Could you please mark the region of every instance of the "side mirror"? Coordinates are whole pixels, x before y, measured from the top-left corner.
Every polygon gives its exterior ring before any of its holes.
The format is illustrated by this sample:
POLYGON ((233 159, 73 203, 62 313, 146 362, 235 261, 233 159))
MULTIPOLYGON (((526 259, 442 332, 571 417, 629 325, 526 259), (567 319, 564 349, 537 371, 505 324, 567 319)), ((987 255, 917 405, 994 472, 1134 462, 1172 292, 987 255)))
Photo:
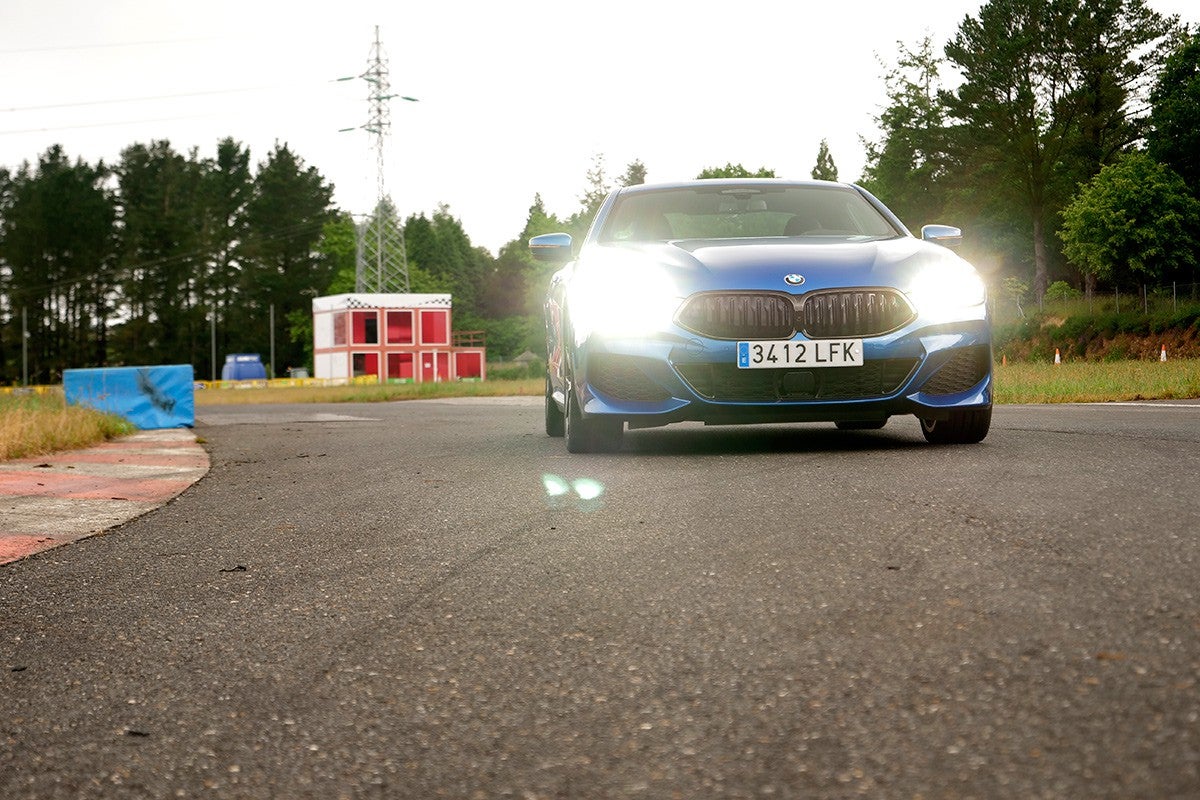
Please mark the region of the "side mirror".
POLYGON ((962 243, 962 234, 961 229, 950 226, 934 224, 922 226, 921 233, 921 239, 952 249, 959 247, 962 243))
POLYGON ((537 261, 556 263, 564 263, 570 260, 572 255, 572 237, 565 233, 551 233, 533 237, 528 241, 531 254, 537 261))

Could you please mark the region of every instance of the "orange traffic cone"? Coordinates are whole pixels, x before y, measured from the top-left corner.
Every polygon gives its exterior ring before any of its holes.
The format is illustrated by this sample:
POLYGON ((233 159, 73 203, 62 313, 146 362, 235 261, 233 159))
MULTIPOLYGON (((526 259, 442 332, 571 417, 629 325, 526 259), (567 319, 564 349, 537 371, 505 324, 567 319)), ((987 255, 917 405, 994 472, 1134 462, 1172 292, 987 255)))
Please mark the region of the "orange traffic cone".
POLYGON ((1160 357, 1160 362, 1167 362, 1167 351, 1164 343, 1162 346, 1160 357))
POLYGON ((1054 364, 1061 364, 1061 356, 1059 348, 1056 347, 1054 360, 1054 364))
POLYGON ((1002 354, 1002 366, 1007 366, 1007 359, 1006 354, 1002 354))

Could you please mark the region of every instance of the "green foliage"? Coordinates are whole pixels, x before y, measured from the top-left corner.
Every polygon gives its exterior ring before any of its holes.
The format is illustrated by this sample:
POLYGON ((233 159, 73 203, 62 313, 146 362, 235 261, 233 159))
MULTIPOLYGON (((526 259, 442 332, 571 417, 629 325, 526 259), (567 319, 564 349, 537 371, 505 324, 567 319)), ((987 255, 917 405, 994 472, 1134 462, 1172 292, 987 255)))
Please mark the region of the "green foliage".
POLYGON ((647 171, 645 165, 639 160, 635 160, 628 165, 625 174, 618 180, 619 186, 631 186, 645 184, 647 171))
POLYGON ((586 174, 586 190, 580 198, 580 208, 566 220, 563 231, 570 234, 577 243, 583 239, 603 201, 612 190, 605 173, 604 157, 601 153, 593 157, 592 165, 586 174))
POLYGON ((460 221, 452 215, 448 206, 441 203, 430 219, 423 214, 410 216, 405 222, 404 235, 409 265, 410 289, 414 292, 448 292, 452 294, 456 314, 478 314, 486 301, 482 288, 491 266, 491 256, 484 251, 473 246, 460 221))
POLYGON ((1200 202, 1190 194, 1182 178, 1147 155, 1135 153, 1102 170, 1062 212, 1063 225, 1059 234, 1064 243, 1064 253, 1084 271, 1105 279, 1126 280, 1135 273, 1154 279, 1166 278, 1196 264, 1196 242, 1200 240, 1200 202))
POLYGON ((1072 287, 1067 282, 1059 280, 1053 283, 1048 287, 1043 298, 1047 302, 1060 302, 1066 300, 1077 299, 1083 295, 1080 291, 1072 287))
MULTIPOLYGON (((220 353, 232 352, 231 341, 232 326, 228 323, 237 313, 242 272, 242 251, 249 234, 246 206, 253 192, 253 177, 251 173, 249 151, 231 138, 226 138, 218 143, 216 160, 204 160, 200 165, 201 215, 202 234, 200 246, 205 256, 206 268, 201 289, 203 296, 202 303, 216 319, 217 348, 220 353)), ((193 352, 193 364, 199 356, 193 352)), ((207 371, 197 373, 207 375, 207 371)))
POLYGON ((315 296, 349 293, 356 291, 357 275, 357 234, 356 225, 351 215, 342 213, 324 225, 321 238, 318 243, 317 250, 327 269, 332 275, 329 285, 315 296))
POLYGON ((1057 347, 1067 360, 1119 360, 1127 358, 1157 359, 1162 342, 1172 342, 1172 358, 1181 354, 1200 355, 1200 303, 1192 300, 1173 301, 1169 296, 1165 302, 1151 300, 1151 311, 1146 314, 1140 301, 1121 302, 1119 312, 1112 303, 1106 305, 1070 298, 1048 303, 1042 310, 1035 309, 1026 318, 993 324, 993 346, 997 356, 1007 355, 1009 359, 1051 360, 1057 347))
POLYGON ((950 160, 948 153, 949 138, 944 109, 938 99, 939 73, 943 60, 935 55, 932 39, 928 36, 913 49, 897 42, 899 54, 896 65, 883 76, 889 104, 875 120, 883 135, 882 142, 864 142, 867 157, 861 184, 881 199, 913 230, 939 219, 943 208, 948 203, 950 160))
POLYGON ((487 376, 489 380, 519 381, 530 379, 542 379, 546 372, 546 365, 543 359, 536 359, 523 363, 501 363, 494 365, 489 365, 487 376))
POLYGON ((73 164, 61 148, 54 146, 38 159, 37 167, 22 166, 15 175, 0 173, 0 277, 8 318, 0 341, 7 344, 0 352, 11 366, 10 376, 20 369, 22 309, 28 320, 29 375, 35 381, 57 380, 64 369, 76 366, 98 366, 105 362, 110 296, 116 284, 114 227, 116 215, 115 199, 108 185, 111 172, 102 163, 93 168, 78 160, 73 164))
POLYGON ((1025 317, 1022 302, 1029 290, 1028 284, 1015 276, 1009 276, 1004 279, 1002 287, 1003 295, 1013 302, 1020 317, 1025 317))
MULTIPOLYGON (((323 258, 318 246, 326 224, 336 218, 331 204, 333 190, 316 169, 308 166, 285 145, 277 144, 260 165, 246 212, 250 234, 244 248, 250 268, 244 275, 236 324, 237 328, 231 343, 240 352, 267 352, 271 336, 269 321, 272 306, 277 320, 286 320, 293 310, 311 313, 311 297, 328 287, 333 278, 335 267, 323 258)), ((276 363, 270 366, 278 374, 280 365, 307 363, 307 342, 276 335, 276 363)))
POLYGON ((544 354, 544 344, 545 338, 540 315, 514 315, 502 318, 456 318, 455 328, 459 330, 483 330, 486 334, 489 359, 501 361, 515 359, 527 350, 536 354, 544 354))
POLYGON ((1195 195, 1200 196, 1200 31, 1196 31, 1177 49, 1167 57, 1164 67, 1150 97, 1152 106, 1147 144, 1149 153, 1155 158, 1168 165, 1186 181, 1195 195))
POLYGON ((126 147, 116 168, 120 211, 119 238, 122 304, 127 310, 127 320, 113 331, 110 356, 117 364, 207 363, 209 329, 203 297, 205 271, 204 243, 197 220, 202 216, 204 168, 199 159, 176 152, 166 140, 126 147))
POLYGON ((991 0, 973 17, 966 18, 944 52, 964 80, 954 92, 939 95, 953 124, 953 150, 958 166, 962 201, 988 216, 998 207, 1023 214, 1030 234, 1034 292, 1040 297, 1047 285, 1054 255, 1047 229, 1080 180, 1085 180, 1137 136, 1136 111, 1130 105, 1141 76, 1153 73, 1162 57, 1156 46, 1167 37, 1173 26, 1139 0, 1059 0, 991 0))
POLYGON ((751 172, 741 164, 733 164, 728 161, 724 167, 715 167, 705 168, 697 175, 697 179, 744 178, 772 178, 776 177, 775 171, 761 166, 756 172, 751 172))
POLYGON ((823 138, 820 143, 816 160, 816 163, 811 172, 811 177, 815 180, 838 181, 838 172, 829 149, 827 140, 823 138))

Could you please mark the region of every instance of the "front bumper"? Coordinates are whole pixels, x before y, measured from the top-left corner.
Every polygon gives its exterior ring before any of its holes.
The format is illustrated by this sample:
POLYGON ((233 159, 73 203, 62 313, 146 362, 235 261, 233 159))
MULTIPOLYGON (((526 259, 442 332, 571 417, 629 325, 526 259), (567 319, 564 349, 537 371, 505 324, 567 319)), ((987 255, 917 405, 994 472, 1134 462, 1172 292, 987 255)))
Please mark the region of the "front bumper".
POLYGON ((736 342, 698 338, 686 333, 646 339, 610 339, 595 336, 579 344, 574 355, 577 399, 584 414, 621 417, 632 428, 653 427, 684 421, 723 424, 819 421, 868 421, 909 413, 926 419, 945 419, 952 410, 989 407, 992 403, 992 353, 989 321, 985 319, 908 329, 888 336, 864 340, 864 366, 799 369, 744 370, 736 368, 736 342))

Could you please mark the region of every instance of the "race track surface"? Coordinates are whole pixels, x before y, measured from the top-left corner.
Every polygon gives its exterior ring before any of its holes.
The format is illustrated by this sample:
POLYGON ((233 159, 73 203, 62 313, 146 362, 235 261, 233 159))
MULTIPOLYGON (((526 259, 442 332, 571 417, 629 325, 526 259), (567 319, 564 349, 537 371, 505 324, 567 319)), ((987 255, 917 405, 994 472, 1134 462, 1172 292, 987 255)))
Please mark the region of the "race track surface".
POLYGON ((461 798, 972 797, 1163 798, 1200 796, 1200 403, 997 407, 991 435, 979 446, 929 447, 913 419, 894 419, 881 432, 838 432, 830 424, 709 429, 693 425, 632 432, 618 454, 574 456, 542 433, 540 399, 201 409, 197 429, 212 460, 208 475, 168 504, 111 532, 0 566, 0 797, 461 798))

